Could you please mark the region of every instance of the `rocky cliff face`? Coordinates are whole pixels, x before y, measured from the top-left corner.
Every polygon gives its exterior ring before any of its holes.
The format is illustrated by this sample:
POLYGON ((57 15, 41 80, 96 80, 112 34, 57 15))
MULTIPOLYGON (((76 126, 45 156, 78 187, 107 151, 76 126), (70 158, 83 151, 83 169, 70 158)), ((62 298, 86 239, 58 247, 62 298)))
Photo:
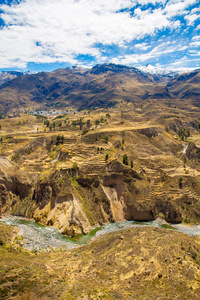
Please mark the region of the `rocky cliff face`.
POLYGON ((163 193, 159 194, 151 189, 151 184, 143 171, 139 173, 124 165, 116 160, 102 166, 97 175, 91 174, 85 169, 74 168, 54 170, 45 178, 39 179, 35 188, 18 177, 11 180, 10 185, 6 181, 0 185, 1 213, 8 212, 32 217, 38 222, 47 226, 54 226, 61 232, 69 236, 75 236, 81 234, 87 234, 92 227, 111 222, 118 222, 127 220, 144 221, 148 221, 153 220, 162 215, 165 220, 169 222, 176 223, 181 222, 185 215, 185 206, 193 204, 196 215, 198 212, 198 201, 189 195, 184 197, 180 194, 172 195, 163 193))

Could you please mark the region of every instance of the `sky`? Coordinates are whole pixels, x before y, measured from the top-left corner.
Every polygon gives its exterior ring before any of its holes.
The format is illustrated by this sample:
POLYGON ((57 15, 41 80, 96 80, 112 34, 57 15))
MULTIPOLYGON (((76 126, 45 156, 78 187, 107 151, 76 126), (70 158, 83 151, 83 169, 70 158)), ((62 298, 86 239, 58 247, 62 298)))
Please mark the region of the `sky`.
POLYGON ((49 71, 60 68, 74 66, 81 66, 90 67, 97 64, 112 63, 128 65, 136 67, 150 64, 156 67, 167 69, 188 68, 200 68, 200 1, 192 0, 67 0, 0 0, 0 70, 14 70, 49 71))

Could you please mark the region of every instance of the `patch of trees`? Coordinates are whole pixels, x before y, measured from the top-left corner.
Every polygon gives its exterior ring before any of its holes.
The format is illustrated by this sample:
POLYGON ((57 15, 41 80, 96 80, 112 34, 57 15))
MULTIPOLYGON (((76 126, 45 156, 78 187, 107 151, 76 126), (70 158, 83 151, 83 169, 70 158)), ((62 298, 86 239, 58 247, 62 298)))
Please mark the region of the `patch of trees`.
MULTIPOLYGON (((129 160, 127 154, 124 154, 123 157, 123 164, 125 165, 129 165, 129 160)), ((133 168, 133 160, 130 161, 131 168, 133 168)))
POLYGON ((189 137, 190 135, 190 131, 189 130, 184 128, 184 129, 179 130, 178 134, 182 141, 183 141, 189 137))
POLYGON ((84 120, 84 119, 85 118, 78 118, 80 119, 73 120, 72 123, 73 126, 77 126, 78 124, 80 131, 85 123, 84 120))

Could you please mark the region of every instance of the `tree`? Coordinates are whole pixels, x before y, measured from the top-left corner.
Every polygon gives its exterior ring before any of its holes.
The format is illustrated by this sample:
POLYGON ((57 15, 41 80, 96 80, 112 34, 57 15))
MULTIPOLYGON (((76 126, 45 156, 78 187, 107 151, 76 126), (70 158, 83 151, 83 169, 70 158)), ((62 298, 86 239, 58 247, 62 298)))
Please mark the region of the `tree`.
POLYGON ((82 135, 85 135, 88 131, 89 133, 89 128, 88 130, 87 128, 83 130, 82 135))
POLYGON ((80 118, 79 122, 80 130, 81 130, 84 124, 83 119, 84 118, 80 118))
POLYGON ((133 168, 133 161, 131 159, 131 168, 133 168))
POLYGON ((109 155, 107 153, 105 156, 105 160, 107 163, 109 155))
POLYGON ((184 162, 184 168, 186 165, 187 159, 185 155, 183 160, 184 162))
POLYGON ((183 178, 181 176, 179 179, 179 188, 181 189, 183 185, 183 178))
POLYGON ((123 164, 128 165, 129 164, 128 159, 128 157, 125 153, 123 156, 123 164))
POLYGON ((49 120, 44 120, 44 126, 45 124, 48 128, 50 123, 49 120))
POLYGON ((184 140, 185 139, 190 136, 190 131, 189 130, 184 128, 184 129, 179 130, 178 136, 179 134, 179 136, 182 140, 183 142, 184 140))
POLYGON ((91 123, 89 118, 87 121, 87 127, 91 127, 91 123))

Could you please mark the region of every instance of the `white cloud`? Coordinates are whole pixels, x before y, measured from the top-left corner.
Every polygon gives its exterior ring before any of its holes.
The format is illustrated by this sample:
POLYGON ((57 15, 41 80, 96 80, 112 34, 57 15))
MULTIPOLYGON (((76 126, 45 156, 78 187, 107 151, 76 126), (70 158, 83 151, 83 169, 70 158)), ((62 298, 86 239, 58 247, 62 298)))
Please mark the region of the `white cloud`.
POLYGON ((200 47, 200 41, 198 41, 191 43, 190 46, 195 47, 200 47))
MULTIPOLYGON (((109 45, 117 45, 125 48, 126 44, 130 42, 155 33, 166 28, 173 29, 180 27, 180 21, 175 21, 171 19, 174 14, 180 14, 184 13, 185 9, 195 2, 194 0, 186 0, 182 1, 174 0, 162 0, 160 1, 152 0, 80 0, 26 0, 17 5, 8 6, 6 5, 0 5, 1 10, 4 12, 1 16, 6 24, 0 31, 0 67, 15 67, 22 68, 29 62, 43 63, 60 62, 67 62, 73 64, 77 63, 76 56, 80 54, 94 56, 98 62, 106 60, 96 45, 98 44, 109 45), (128 9, 133 8, 139 3, 143 6, 149 3, 155 4, 158 3, 166 7, 162 7, 152 10, 146 10, 136 9, 133 16, 130 15, 128 9), (123 9, 127 9, 122 12, 118 12, 123 9)), ((146 50, 151 47, 147 44, 142 43, 135 46, 142 50, 146 50)), ((188 22, 192 22, 192 17, 187 14, 188 22)), ((192 16, 196 16, 196 11, 193 11, 192 16)), ((151 57, 152 51, 146 57, 151 57)), ((140 58, 145 59, 145 55, 140 58)))
POLYGON ((196 3, 196 0, 183 0, 179 1, 175 0, 170 0, 166 6, 165 8, 165 12, 168 16, 169 17, 177 16, 178 15, 182 15, 186 13, 185 9, 186 9, 190 6, 196 3))
MULTIPOLYGON (((174 41, 175 42, 164 42, 157 46, 155 46, 152 50, 147 53, 139 54, 135 54, 125 55, 121 57, 114 58, 112 61, 114 63, 126 64, 130 65, 135 64, 139 64, 148 63, 151 59, 158 60, 161 56, 169 54, 170 55, 176 52, 180 52, 180 53, 185 50, 188 50, 188 46, 184 45, 181 46, 174 41)), ((185 57, 182 61, 181 59, 178 60, 180 64, 184 62, 185 57)))
POLYGON ((151 47, 150 45, 147 45, 147 43, 143 43, 139 44, 136 44, 135 47, 141 50, 145 50, 144 51, 151 47))
POLYGON ((194 24, 194 22, 198 19, 200 19, 200 15, 196 14, 189 14, 191 15, 186 15, 185 18, 187 21, 187 23, 189 26, 194 24))

